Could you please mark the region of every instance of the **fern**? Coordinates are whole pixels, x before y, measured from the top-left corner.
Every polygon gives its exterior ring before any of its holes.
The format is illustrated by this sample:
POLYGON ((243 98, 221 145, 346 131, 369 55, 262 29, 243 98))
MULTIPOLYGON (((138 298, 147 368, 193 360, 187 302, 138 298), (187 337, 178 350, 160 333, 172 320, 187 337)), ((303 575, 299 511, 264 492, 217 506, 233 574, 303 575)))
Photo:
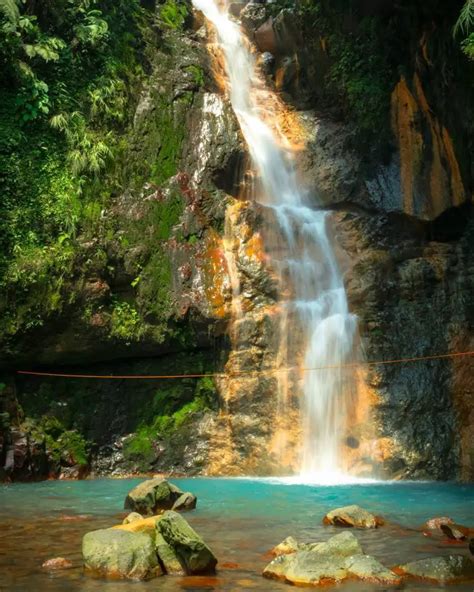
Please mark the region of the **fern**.
POLYGON ((20 14, 18 6, 16 0, 0 0, 0 13, 4 15, 4 16, 10 24, 16 26, 20 19, 20 14))
POLYGON ((466 0, 466 1, 462 9, 453 31, 455 36, 461 33, 468 35, 474 26, 474 0, 466 0))

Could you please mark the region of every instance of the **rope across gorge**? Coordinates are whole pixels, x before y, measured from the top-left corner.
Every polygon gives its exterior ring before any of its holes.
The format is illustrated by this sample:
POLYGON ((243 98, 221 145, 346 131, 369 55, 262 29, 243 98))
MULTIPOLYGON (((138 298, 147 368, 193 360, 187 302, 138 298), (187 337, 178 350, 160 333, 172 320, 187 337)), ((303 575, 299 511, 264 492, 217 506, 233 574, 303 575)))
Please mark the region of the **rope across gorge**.
POLYGON ((460 352, 388 360, 372 361, 365 361, 342 364, 325 365, 308 368, 282 368, 242 371, 187 374, 161 375, 111 375, 47 372, 24 370, 17 370, 17 375, 74 379, 125 380, 165 380, 193 378, 221 378, 225 377, 229 378, 241 376, 272 374, 284 372, 289 372, 294 370, 305 372, 332 369, 337 369, 367 367, 413 363, 423 361, 450 359, 465 357, 474 356, 474 351, 467 351, 465 352, 460 352))

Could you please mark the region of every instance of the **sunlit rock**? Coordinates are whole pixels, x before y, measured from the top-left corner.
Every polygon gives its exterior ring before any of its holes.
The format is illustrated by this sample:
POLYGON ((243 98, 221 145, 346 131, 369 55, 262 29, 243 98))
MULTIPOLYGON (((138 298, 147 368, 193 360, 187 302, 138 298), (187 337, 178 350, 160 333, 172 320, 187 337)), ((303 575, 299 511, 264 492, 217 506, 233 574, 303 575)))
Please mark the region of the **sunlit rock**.
POLYGON ((368 528, 376 528, 383 524, 383 520, 357 505, 351 505, 333 510, 326 515, 323 520, 324 524, 328 524, 345 527, 368 528))
POLYGON ((298 543, 294 537, 290 536, 285 539, 279 544, 272 549, 271 554, 277 556, 294 553, 294 552, 298 551, 298 543))

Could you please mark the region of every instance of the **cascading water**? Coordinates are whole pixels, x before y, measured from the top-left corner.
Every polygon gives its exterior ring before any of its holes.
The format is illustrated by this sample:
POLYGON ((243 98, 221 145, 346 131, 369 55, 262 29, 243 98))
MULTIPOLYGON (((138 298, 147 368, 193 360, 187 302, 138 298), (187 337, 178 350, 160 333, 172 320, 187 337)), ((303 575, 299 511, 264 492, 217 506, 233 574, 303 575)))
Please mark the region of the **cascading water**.
POLYGON ((290 330, 298 329, 304 333, 304 354, 300 361, 303 371, 303 401, 302 406, 303 436, 301 462, 301 474, 304 478, 335 481, 342 475, 339 450, 346 416, 343 365, 352 351, 357 319, 349 313, 344 285, 328 235, 327 224, 327 213, 310 207, 308 198, 298 185, 292 154, 288 140, 272 119, 272 113, 268 106, 271 93, 265 86, 244 33, 217 0, 193 0, 194 5, 215 27, 224 59, 231 104, 238 119, 252 159, 259 183, 256 199, 263 205, 272 210, 280 226, 279 233, 284 243, 272 259, 283 283, 286 277, 291 285, 291 295, 281 303, 286 309, 282 316, 288 326, 290 318, 298 325, 290 330), (314 369, 323 366, 332 366, 324 370, 314 369))

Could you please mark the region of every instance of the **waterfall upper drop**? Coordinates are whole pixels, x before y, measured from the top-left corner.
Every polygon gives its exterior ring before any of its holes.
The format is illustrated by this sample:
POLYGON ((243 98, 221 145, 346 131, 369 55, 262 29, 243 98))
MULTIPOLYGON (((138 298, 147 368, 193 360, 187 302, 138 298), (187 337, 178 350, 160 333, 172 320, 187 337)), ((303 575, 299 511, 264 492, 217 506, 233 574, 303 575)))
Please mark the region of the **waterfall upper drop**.
POLYGON ((345 425, 348 387, 343 366, 352 354, 357 322, 355 316, 349 313, 347 300, 342 278, 328 232, 328 214, 314 208, 305 192, 299 186, 294 166, 294 157, 290 141, 275 120, 275 114, 272 110, 272 92, 267 88, 257 66, 248 41, 239 26, 217 0, 193 0, 194 5, 214 25, 224 60, 230 100, 249 150, 258 184, 255 190, 255 199, 266 208, 270 209, 279 226, 279 248, 267 248, 273 267, 277 270, 281 285, 282 318, 288 331, 302 333, 302 352, 291 352, 301 368, 301 388, 303 399, 301 405, 302 431, 301 476, 322 481, 337 481, 343 475, 340 448, 345 425))

